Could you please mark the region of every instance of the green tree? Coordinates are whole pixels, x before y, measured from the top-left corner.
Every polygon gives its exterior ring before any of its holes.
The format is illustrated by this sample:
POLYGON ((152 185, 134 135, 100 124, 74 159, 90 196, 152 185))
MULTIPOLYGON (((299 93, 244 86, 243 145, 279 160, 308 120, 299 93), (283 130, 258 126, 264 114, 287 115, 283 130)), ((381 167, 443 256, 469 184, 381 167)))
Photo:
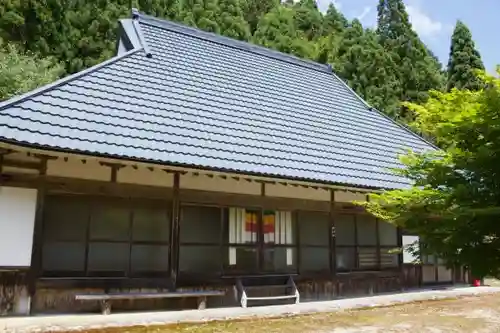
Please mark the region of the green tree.
POLYGON ((316 41, 316 55, 315 60, 321 63, 329 63, 335 68, 338 63, 338 54, 343 42, 343 34, 345 30, 349 25, 347 20, 336 8, 333 4, 330 4, 324 17, 323 18, 323 25, 322 30, 323 36, 316 41))
POLYGON ((330 4, 324 17, 323 22, 323 32, 325 35, 336 34, 342 33, 349 25, 348 21, 342 13, 338 11, 336 7, 332 4, 330 4))
POLYGON ((453 90, 447 93, 433 92, 430 99, 423 105, 411 104, 406 105, 417 115, 413 126, 421 132, 433 137, 443 149, 425 153, 412 153, 402 159, 406 167, 395 171, 400 175, 412 181, 415 186, 409 189, 388 191, 378 195, 371 195, 369 203, 364 204, 370 212, 411 232, 420 235, 424 253, 437 255, 445 260, 449 266, 458 264, 471 267, 473 274, 479 278, 489 274, 500 278, 500 228, 498 222, 500 215, 500 175, 497 170, 500 160, 500 119, 498 115, 500 108, 500 79, 485 75, 481 77, 487 85, 485 89, 477 91, 461 90, 453 90))
POLYGON ((134 8, 138 8, 140 11, 152 16, 164 18, 172 20, 179 20, 181 11, 181 2, 178 0, 134 0, 135 2, 134 8))
POLYGON ((182 12, 183 20, 186 24, 197 27, 203 30, 210 32, 216 33, 220 33, 220 28, 217 19, 220 14, 220 10, 217 0, 187 0, 183 2, 182 12))
MULTIPOLYGON (((397 77, 401 84, 401 89, 399 98, 401 101, 424 102, 428 97, 428 91, 434 89, 441 90, 444 84, 444 78, 441 71, 441 65, 433 55, 429 53, 427 48, 412 28, 405 6, 401 0, 379 0, 378 11, 378 21, 377 34, 379 35, 380 41, 395 63, 397 72, 397 77)), ((399 118, 407 118, 411 116, 408 112, 408 108, 402 108, 399 118)))
POLYGON ((305 37, 309 40, 315 40, 322 36, 323 20, 322 14, 319 11, 315 0, 300 0, 294 7, 294 18, 295 22, 294 24, 297 30, 303 33, 305 37))
POLYGON ((0 101, 4 100, 12 96, 20 94, 34 89, 45 84, 47 84, 57 79, 62 74, 63 70, 62 66, 54 63, 52 59, 41 59, 29 53, 23 53, 15 44, 8 44, 4 45, 0 39, 0 101))
POLYGON ((314 45, 310 42, 296 29, 294 19, 294 12, 293 8, 283 6, 279 6, 274 8, 260 20, 254 35, 254 43, 277 50, 281 52, 288 53, 304 58, 313 58, 315 55, 315 50, 314 45))
POLYGON ((484 66, 479 53, 476 49, 471 33, 467 26, 462 22, 458 21, 454 30, 451 41, 450 55, 448 65, 448 76, 447 89, 450 90, 453 88, 476 90, 482 88, 482 83, 478 78, 475 72, 478 70, 484 70, 484 66))
POLYGON ((243 8, 245 21, 249 23, 251 35, 253 34, 257 28, 257 26, 262 17, 269 12, 274 8, 281 5, 279 0, 248 0, 244 3, 245 7, 244 10, 243 8))
POLYGON ((338 51, 338 58, 337 62, 334 66, 339 76, 346 80, 353 90, 366 100, 369 104, 395 118, 400 110, 399 95, 401 87, 395 69, 395 64, 391 57, 378 42, 378 37, 375 32, 368 30, 364 30, 361 24, 358 20, 354 20, 349 28, 345 30, 338 51))
POLYGON ((113 55, 116 42, 116 30, 118 18, 130 16, 129 0, 99 1, 91 1, 77 0, 73 1, 53 0, 25 0, 27 1, 0 2, 0 13, 5 13, 8 19, 1 21, 1 36, 6 40, 16 42, 23 46, 24 51, 29 51, 39 54, 43 57, 53 56, 65 66, 67 72, 71 73, 93 65, 113 55))
POLYGON ((248 41, 250 38, 250 28, 243 15, 242 4, 245 1, 235 0, 219 0, 220 13, 219 18, 219 26, 222 34, 226 36, 241 40, 248 41))

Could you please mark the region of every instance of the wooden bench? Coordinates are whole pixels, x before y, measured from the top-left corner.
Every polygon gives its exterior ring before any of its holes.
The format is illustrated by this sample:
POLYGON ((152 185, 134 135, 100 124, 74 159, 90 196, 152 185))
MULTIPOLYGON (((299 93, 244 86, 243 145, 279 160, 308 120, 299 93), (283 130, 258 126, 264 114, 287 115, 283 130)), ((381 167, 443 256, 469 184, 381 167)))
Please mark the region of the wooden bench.
POLYGON ((198 309, 205 309, 206 305, 207 297, 218 296, 224 296, 226 291, 214 290, 210 290, 208 291, 177 291, 173 292, 139 293, 96 293, 75 294, 75 299, 81 301, 100 301, 101 309, 102 314, 107 315, 111 313, 111 300, 120 300, 149 299, 172 298, 197 298, 198 309))

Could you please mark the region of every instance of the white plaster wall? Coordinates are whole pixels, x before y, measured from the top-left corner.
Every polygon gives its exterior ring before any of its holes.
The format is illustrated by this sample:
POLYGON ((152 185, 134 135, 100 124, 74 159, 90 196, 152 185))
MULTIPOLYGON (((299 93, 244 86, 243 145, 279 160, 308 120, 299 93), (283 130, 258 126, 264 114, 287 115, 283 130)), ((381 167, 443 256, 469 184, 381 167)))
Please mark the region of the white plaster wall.
POLYGON ((422 268, 422 281, 425 282, 436 282, 435 271, 435 266, 433 265, 423 265, 422 268))
POLYGON ((211 177, 201 174, 197 176, 190 174, 180 175, 180 189, 192 189, 208 191, 214 191, 232 193, 254 195, 261 195, 261 183, 255 182, 250 182, 243 179, 237 180, 229 177, 225 179, 217 176, 211 177))
POLYGON ((438 265, 438 278, 439 282, 443 282, 452 281, 452 270, 440 265, 439 267, 438 265))
POLYGON ((266 196, 273 197, 279 197, 301 199, 321 201, 330 201, 330 190, 321 189, 307 188, 305 187, 276 184, 265 184, 265 192, 266 196))
POLYGON ((54 160, 49 160, 47 163, 47 175, 54 176, 76 178, 94 180, 110 181, 111 177, 111 168, 109 167, 100 165, 98 161, 90 159, 84 163, 80 160, 71 158, 66 161, 61 158, 54 160))
POLYGON ((130 166, 125 166, 127 167, 120 168, 117 173, 117 182, 124 183, 146 185, 154 186, 171 187, 173 186, 173 174, 164 171, 159 169, 149 169, 144 167, 140 167, 136 169, 130 166))
POLYGON ((414 244, 416 241, 416 246, 418 249, 419 240, 419 236, 404 235, 402 236, 403 254, 403 263, 412 263, 418 258, 415 256, 409 251, 408 246, 414 244))
POLYGON ((0 266, 17 267, 29 267, 31 264, 31 258, 37 195, 37 190, 11 187, 0 187, 0 266))

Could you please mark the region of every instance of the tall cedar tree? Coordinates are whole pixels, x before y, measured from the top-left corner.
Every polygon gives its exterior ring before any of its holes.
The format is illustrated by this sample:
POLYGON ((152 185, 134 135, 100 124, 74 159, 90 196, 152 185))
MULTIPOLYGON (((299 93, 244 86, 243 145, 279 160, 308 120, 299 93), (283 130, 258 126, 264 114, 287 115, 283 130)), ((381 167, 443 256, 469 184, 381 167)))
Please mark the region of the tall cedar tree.
POLYGON ((373 31, 369 30, 364 31, 360 22, 354 19, 350 27, 346 29, 338 51, 338 59, 337 66, 334 67, 342 78, 346 80, 353 90, 360 95, 376 108, 393 117, 396 116, 399 110, 399 101, 397 96, 401 88, 396 76, 395 68, 395 64, 378 42, 378 37, 373 31))
POLYGON ((458 20, 452 36, 450 54, 447 71, 448 76, 447 89, 449 91, 453 88, 461 89, 476 90, 480 89, 483 85, 481 81, 476 74, 476 70, 484 70, 484 66, 479 53, 475 48, 475 44, 472 38, 472 34, 466 25, 462 22, 458 20))
POLYGON ((226 36, 245 41, 248 41, 250 38, 250 29, 249 25, 245 20, 243 16, 242 3, 244 3, 244 0, 219 0, 219 6, 220 14, 218 18, 219 25, 221 33, 226 36))
POLYGON ((323 16, 319 11, 315 0, 301 0, 295 4, 294 8, 294 12, 295 26, 297 30, 303 33, 305 37, 309 40, 315 40, 322 36, 323 20, 323 16))
POLYGON ((323 32, 325 35, 342 33, 348 26, 348 21, 342 13, 338 11, 334 4, 330 4, 324 17, 323 22, 323 32))
MULTIPOLYGON (((413 30, 407 14, 405 6, 401 0, 380 0, 378 7, 378 22, 377 33, 383 46, 388 54, 396 64, 396 72, 402 88, 398 97, 400 101, 422 102, 426 101, 428 97, 428 91, 432 89, 441 90, 444 84, 444 78, 441 71, 441 66, 432 55, 429 54, 427 48, 413 30)), ((407 118, 409 115, 406 108, 402 108, 399 118, 407 118)))
POLYGON ((338 50, 340 46, 344 31, 348 27, 349 23, 342 13, 339 12, 333 4, 330 4, 323 18, 323 25, 322 30, 323 36, 319 38, 316 44, 317 53, 315 60, 321 63, 329 63, 335 68, 338 61, 338 50))

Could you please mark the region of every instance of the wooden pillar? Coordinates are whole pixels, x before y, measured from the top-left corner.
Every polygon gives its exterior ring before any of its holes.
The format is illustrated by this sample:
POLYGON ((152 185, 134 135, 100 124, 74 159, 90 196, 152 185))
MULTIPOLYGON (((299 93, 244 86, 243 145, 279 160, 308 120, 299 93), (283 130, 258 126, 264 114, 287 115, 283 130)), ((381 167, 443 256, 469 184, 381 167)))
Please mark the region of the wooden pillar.
POLYGON ((381 270, 382 267, 381 262, 381 254, 380 235, 379 224, 380 222, 378 218, 375 220, 376 226, 376 254, 377 266, 377 270, 381 270))
POLYGON ((358 216, 356 213, 354 216, 354 245, 355 243, 354 252, 354 256, 355 260, 354 264, 355 270, 359 270, 359 244, 358 229, 358 225, 357 220, 358 216))
POLYGON ((169 267, 171 283, 172 288, 175 290, 177 285, 177 281, 179 262, 179 246, 180 224, 180 204, 179 197, 180 179, 180 175, 177 171, 174 175, 173 190, 172 209, 170 246, 169 267))
POLYGON ((32 246, 32 252, 31 263, 28 275, 28 292, 30 296, 30 313, 33 313, 34 298, 36 293, 36 282, 41 274, 42 269, 43 223, 43 218, 46 193, 46 187, 47 163, 49 159, 56 159, 53 157, 40 155, 36 157, 40 158, 39 180, 37 186, 37 197, 34 227, 32 246))
POLYGON ((331 234, 329 238, 329 243, 330 249, 329 253, 330 257, 330 271, 335 278, 337 274, 336 246, 336 234, 335 217, 334 213, 335 209, 335 191, 332 189, 330 189, 330 211, 329 213, 331 234))
MULTIPOLYGON (((403 251, 400 251, 398 255, 398 264, 400 279, 400 284, 401 290, 404 290, 404 275, 403 256, 403 251)), ((402 237, 403 233, 401 228, 397 226, 397 240, 398 244, 397 244, 399 249, 402 249, 403 245, 402 241, 402 237)))
POLYGON ((435 277, 435 282, 436 284, 439 283, 439 279, 438 258, 436 255, 433 255, 434 259, 434 263, 435 277))
POLYGON ((329 214, 330 220, 330 227, 331 233, 329 239, 329 243, 330 249, 329 253, 330 265, 330 272, 333 276, 335 281, 335 292, 337 297, 341 296, 340 295, 340 286, 337 275, 337 262, 336 251, 337 253, 336 246, 336 232, 335 209, 335 191, 332 189, 330 189, 330 210, 329 214))

